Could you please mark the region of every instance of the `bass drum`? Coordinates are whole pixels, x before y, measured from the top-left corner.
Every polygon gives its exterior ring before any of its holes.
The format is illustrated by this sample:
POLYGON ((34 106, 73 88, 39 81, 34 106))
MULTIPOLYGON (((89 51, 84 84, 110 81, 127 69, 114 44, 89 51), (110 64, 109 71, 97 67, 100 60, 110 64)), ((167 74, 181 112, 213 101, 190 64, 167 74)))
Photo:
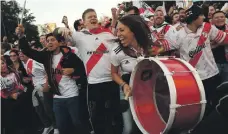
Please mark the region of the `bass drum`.
POLYGON ((178 58, 170 58, 160 57, 155 58, 151 57, 149 58, 138 58, 138 62, 131 75, 130 85, 132 89, 132 95, 129 99, 131 111, 133 116, 134 120, 142 133, 147 134, 161 134, 166 133, 172 128, 177 128, 183 130, 191 130, 201 121, 204 114, 206 101, 205 96, 204 88, 201 80, 196 70, 188 63, 178 58))

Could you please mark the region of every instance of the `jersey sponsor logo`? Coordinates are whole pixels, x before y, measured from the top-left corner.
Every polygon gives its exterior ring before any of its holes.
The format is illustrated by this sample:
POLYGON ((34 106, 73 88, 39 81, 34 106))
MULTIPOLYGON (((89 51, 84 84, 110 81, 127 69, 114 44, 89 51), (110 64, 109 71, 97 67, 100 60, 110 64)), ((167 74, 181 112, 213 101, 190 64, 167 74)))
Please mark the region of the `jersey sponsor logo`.
POLYGON ((87 51, 87 55, 98 54, 105 54, 110 52, 107 50, 101 51, 103 50, 99 50, 95 51, 87 51))
POLYGON ((200 45, 196 47, 196 49, 189 51, 189 57, 192 58, 197 54, 204 48, 206 47, 205 43, 202 45, 200 45))

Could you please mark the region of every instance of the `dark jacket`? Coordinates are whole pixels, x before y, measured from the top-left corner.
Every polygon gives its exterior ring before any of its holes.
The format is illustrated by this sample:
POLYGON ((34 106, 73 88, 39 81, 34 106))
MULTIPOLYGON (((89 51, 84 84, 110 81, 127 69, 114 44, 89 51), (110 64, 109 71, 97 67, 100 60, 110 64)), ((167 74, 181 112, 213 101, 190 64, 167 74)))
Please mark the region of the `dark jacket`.
MULTIPOLYGON (((25 55, 26 55, 32 59, 33 59, 43 64, 45 68, 45 70, 48 76, 48 81, 53 93, 58 95, 62 95, 61 94, 59 90, 58 85, 53 74, 52 73, 52 60, 53 56, 52 52, 48 51, 38 51, 31 49, 25 37, 24 37, 19 40, 19 47, 25 55)), ((63 55, 63 58, 60 63, 63 69, 64 68, 74 68, 74 71, 72 75, 71 75, 73 79, 75 79, 77 84, 79 87, 79 89, 86 89, 87 87, 87 80, 86 73, 84 65, 82 61, 76 54, 72 53, 70 48, 68 47, 61 46, 60 49, 63 55)))

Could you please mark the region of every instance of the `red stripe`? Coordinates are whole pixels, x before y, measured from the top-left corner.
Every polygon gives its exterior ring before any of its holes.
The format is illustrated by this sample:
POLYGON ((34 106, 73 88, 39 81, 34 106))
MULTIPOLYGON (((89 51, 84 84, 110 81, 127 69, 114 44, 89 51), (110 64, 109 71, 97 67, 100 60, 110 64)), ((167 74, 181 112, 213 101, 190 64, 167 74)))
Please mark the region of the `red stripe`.
MULTIPOLYGON (((61 80, 62 78, 62 73, 58 72, 55 72, 55 78, 58 85, 61 80)), ((62 62, 63 57, 64 56, 62 56, 56 68, 56 70, 61 71, 62 71, 61 60, 62 62)), ((54 71, 55 71, 55 70, 54 69, 54 71)))
POLYGON ((27 73, 28 75, 32 75, 33 64, 33 60, 29 59, 27 65, 27 73))
POLYGON ((166 25, 168 26, 165 26, 164 32, 166 33, 163 34, 166 34, 170 28, 170 25, 166 25))
POLYGON ((143 8, 139 8, 139 13, 141 14, 145 12, 145 9, 143 8))
POLYGON ((169 46, 168 41, 164 39, 164 42, 166 46, 166 51, 169 51, 170 50, 169 46))
POLYGON ((87 75, 88 76, 91 71, 98 62, 102 57, 103 56, 103 52, 107 50, 107 49, 103 43, 102 42, 98 48, 97 48, 96 52, 99 52, 96 54, 97 53, 92 54, 92 55, 88 61, 86 65, 87 75))
POLYGON ((215 39, 216 42, 219 42, 223 36, 223 32, 219 31, 215 39))
MULTIPOLYGON (((209 33, 211 28, 211 24, 209 23, 205 23, 204 28, 202 31, 201 35, 198 42, 197 46, 199 46, 203 45, 207 38, 208 37, 205 37, 202 33, 210 34, 209 33)), ((194 67, 195 67, 199 60, 203 52, 202 49, 200 52, 195 55, 192 59, 190 59, 189 63, 194 67)))
POLYGON ((146 8, 152 13, 154 13, 154 10, 151 8, 146 8))
POLYGON ((160 40, 159 43, 160 41, 165 50, 167 50, 167 48, 166 44, 164 40, 160 40))
POLYGON ((103 32, 107 32, 113 34, 110 29, 106 28, 104 28, 100 27, 95 29, 89 30, 90 33, 95 34, 99 34, 103 32))
POLYGON ((164 34, 165 35, 170 28, 170 25, 165 25, 163 28, 158 34, 164 34), (164 33, 161 32, 165 31, 164 32, 164 33))

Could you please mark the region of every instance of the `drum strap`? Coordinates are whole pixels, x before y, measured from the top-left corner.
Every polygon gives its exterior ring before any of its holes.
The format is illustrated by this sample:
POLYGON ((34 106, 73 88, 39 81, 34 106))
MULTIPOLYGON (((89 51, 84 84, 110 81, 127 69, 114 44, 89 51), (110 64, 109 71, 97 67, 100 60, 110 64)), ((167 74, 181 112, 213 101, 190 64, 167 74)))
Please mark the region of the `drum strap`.
MULTIPOLYGON (((196 49, 200 49, 198 48, 203 47, 205 41, 207 40, 209 32, 210 32, 211 28, 211 24, 209 23, 205 23, 205 24, 200 37, 197 45, 196 49)), ((190 59, 189 63, 194 67, 195 67, 199 60, 203 52, 202 49, 191 59, 190 59)))

